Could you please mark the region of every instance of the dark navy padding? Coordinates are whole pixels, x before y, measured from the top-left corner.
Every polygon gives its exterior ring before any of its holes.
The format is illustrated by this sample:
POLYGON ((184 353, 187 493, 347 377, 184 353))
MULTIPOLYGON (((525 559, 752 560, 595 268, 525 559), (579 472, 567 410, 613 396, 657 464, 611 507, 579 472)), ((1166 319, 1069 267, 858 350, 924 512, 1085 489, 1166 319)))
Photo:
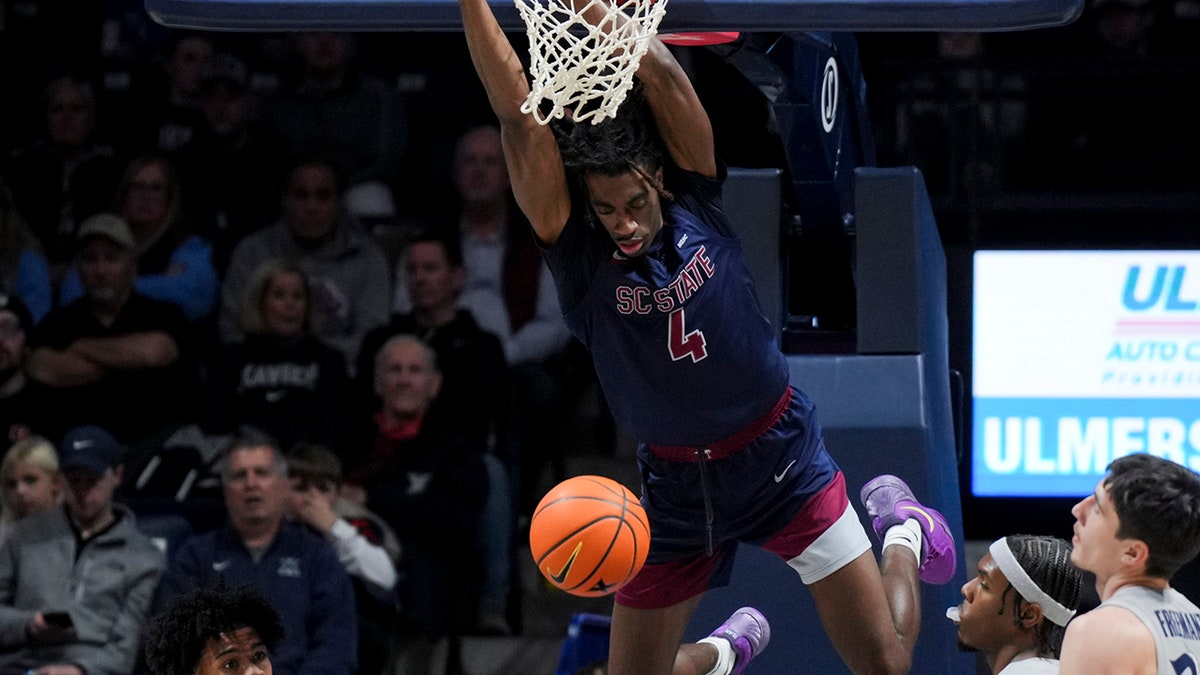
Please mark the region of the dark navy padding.
MULTIPOLYGON (((855 31, 995 31, 1031 29, 1068 24, 1081 14, 1085 0, 671 0, 659 32, 713 30, 762 31, 818 30, 855 31)), ((254 31, 327 30, 357 30, 366 31, 422 30, 461 31, 461 18, 457 0, 145 0, 147 10, 155 20, 167 26, 198 29, 254 31)), ((492 7, 505 30, 525 30, 512 1, 493 0, 492 7)))

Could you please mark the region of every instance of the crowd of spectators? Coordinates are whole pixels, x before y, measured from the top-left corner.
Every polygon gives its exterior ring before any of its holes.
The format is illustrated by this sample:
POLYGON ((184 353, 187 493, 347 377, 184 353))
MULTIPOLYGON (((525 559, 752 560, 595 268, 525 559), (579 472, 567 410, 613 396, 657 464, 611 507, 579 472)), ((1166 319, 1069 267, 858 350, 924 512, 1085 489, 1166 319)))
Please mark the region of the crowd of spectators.
MULTIPOLYGON (((432 111, 423 93, 454 86, 406 76, 394 59, 426 49, 369 36, 335 33, 231 35, 166 29, 151 22, 138 1, 106 0, 76 11, 48 0, 0 0, 0 267, 0 434, 4 507, 0 522, 0 660, 45 673, 126 675, 145 669, 134 648, 147 614, 195 585, 253 584, 281 610, 286 633, 271 661, 280 673, 425 672, 433 654, 466 633, 508 633, 520 629, 515 535, 543 491, 565 475, 559 426, 582 370, 531 234, 514 205, 495 127, 484 103, 465 94, 462 112, 432 111), (99 564, 107 568, 104 587, 90 585, 99 564)), ((467 79, 466 50, 438 67, 467 79)))

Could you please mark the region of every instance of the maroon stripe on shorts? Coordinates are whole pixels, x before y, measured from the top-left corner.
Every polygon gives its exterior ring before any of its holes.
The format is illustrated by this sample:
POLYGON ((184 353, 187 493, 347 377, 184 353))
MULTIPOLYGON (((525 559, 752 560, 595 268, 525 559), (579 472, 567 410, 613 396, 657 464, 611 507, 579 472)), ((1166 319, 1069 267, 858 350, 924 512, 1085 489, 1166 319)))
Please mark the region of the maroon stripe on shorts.
POLYGON ((713 573, 724 554, 719 548, 715 556, 707 556, 702 553, 685 560, 655 565, 646 564, 634 578, 616 592, 616 602, 624 606, 636 609, 657 609, 669 607, 708 590, 713 573))
POLYGON ((748 445, 777 423, 789 407, 793 389, 789 386, 770 411, 730 437, 709 444, 690 447, 647 444, 647 448, 655 455, 665 460, 679 462, 698 461, 697 449, 707 450, 706 459, 715 460, 725 458, 748 445))
POLYGON ((842 516, 849 503, 845 487, 844 473, 838 471, 829 483, 809 499, 788 525, 763 543, 762 548, 778 555, 785 560, 789 560, 801 554, 842 516))

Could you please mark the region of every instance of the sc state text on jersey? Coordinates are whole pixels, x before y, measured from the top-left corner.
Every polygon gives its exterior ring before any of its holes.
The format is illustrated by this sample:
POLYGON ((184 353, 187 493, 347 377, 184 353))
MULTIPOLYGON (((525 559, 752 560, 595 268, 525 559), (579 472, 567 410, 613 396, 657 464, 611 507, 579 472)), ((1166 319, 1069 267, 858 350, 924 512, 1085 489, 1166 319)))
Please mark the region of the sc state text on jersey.
POLYGON ((657 289, 645 286, 619 285, 615 290, 616 309, 619 313, 627 315, 636 314, 646 315, 656 310, 662 313, 669 313, 681 306, 699 290, 708 279, 712 278, 715 272, 715 267, 711 259, 707 256, 705 246, 700 246, 689 262, 682 266, 674 279, 664 287, 657 289))

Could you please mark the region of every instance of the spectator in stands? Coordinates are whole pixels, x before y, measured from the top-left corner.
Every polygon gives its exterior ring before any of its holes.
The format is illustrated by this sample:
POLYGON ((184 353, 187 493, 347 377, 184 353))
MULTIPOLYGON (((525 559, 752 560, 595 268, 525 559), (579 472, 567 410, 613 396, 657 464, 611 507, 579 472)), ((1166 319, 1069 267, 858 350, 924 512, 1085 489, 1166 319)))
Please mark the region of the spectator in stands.
POLYGON ((55 438, 61 429, 55 421, 58 406, 52 400, 53 392, 43 384, 27 376, 26 370, 29 354, 27 343, 33 332, 32 315, 21 300, 14 295, 0 293, 0 445, 6 445, 36 433, 55 438))
POLYGON ((339 495, 342 478, 342 461, 329 448, 315 444, 301 443, 290 450, 287 455, 288 473, 291 485, 290 516, 296 521, 309 525, 333 545, 354 586, 358 621, 358 650, 359 674, 380 675, 388 664, 395 618, 397 573, 396 566, 401 551, 399 542, 389 526, 383 520, 360 504, 339 495))
POLYGON ((433 646, 444 639, 453 646, 460 631, 474 623, 479 573, 473 550, 478 519, 487 494, 487 475, 481 449, 452 425, 427 416, 441 386, 441 376, 436 367, 434 351, 413 335, 400 335, 390 338, 379 350, 375 371, 376 391, 384 403, 368 439, 364 441, 364 459, 349 473, 347 481, 363 488, 367 507, 385 519, 399 537, 403 548, 401 602, 401 626, 408 669, 399 672, 426 673, 433 646))
MULTIPOLYGON (((555 287, 528 227, 513 200, 498 128, 489 126, 470 129, 460 138, 455 151, 453 181, 462 205, 458 218, 466 278, 460 304, 471 312, 482 328, 500 337, 511 372, 513 414, 511 428, 517 469, 518 501, 522 511, 528 513, 540 498, 542 476, 549 462, 554 483, 566 477, 562 451, 557 445, 565 395, 565 349, 570 338, 559 307, 555 287)), ((398 292, 397 309, 404 312, 412 305, 406 289, 398 292)))
POLYGON ((238 319, 246 286, 254 270, 265 261, 273 259, 293 259, 309 276, 317 335, 342 353, 348 364, 352 365, 365 333, 387 321, 390 280, 384 257, 377 244, 342 211, 341 204, 341 184, 335 167, 328 160, 312 157, 299 160, 290 171, 283 199, 283 218, 274 225, 249 235, 235 249, 224 284, 220 328, 223 341, 232 342, 242 337, 238 319))
POLYGON ((65 508, 53 508, 15 523, 0 549, 0 634, 5 636, 0 652, 0 668, 5 672, 38 672, 59 675, 126 675, 133 671, 143 622, 165 564, 161 552, 137 529, 133 513, 112 499, 122 477, 122 449, 114 438, 100 427, 88 426, 70 430, 62 442, 61 468, 65 485, 65 508))
POLYGON ((86 218, 109 208, 119 178, 120 166, 111 149, 96 141, 97 112, 95 95, 91 85, 76 77, 61 77, 46 85, 44 96, 45 134, 43 138, 13 151, 4 168, 18 210, 42 244, 45 255, 56 270, 55 283, 59 283, 74 252, 76 227, 86 218))
POLYGON ((32 314, 35 322, 41 320, 52 307, 52 296, 50 272, 39 241, 33 235, 15 207, 12 194, 4 179, 0 176, 0 292, 9 293, 21 298, 32 314))
MULTIPOLYGON (((413 305, 412 313, 394 315, 388 325, 368 333, 359 356, 358 375, 360 392, 372 392, 374 365, 380 346, 395 335, 416 335, 433 348, 443 383, 428 415, 452 421, 461 432, 469 435, 473 444, 491 451, 484 457, 489 477, 488 502, 481 515, 478 558, 483 562, 484 581, 480 593, 479 628, 490 632, 509 633, 507 614, 512 556, 511 543, 515 525, 509 476, 508 421, 509 410, 507 368, 498 338, 480 328, 468 311, 457 306, 465 278, 459 242, 455 232, 427 232, 415 238, 406 249, 404 270, 413 305)), ((373 405, 362 404, 364 409, 379 410, 378 399, 367 395, 373 405)))
POLYGON ((285 519, 291 492, 285 461, 274 440, 259 431, 245 430, 233 439, 222 460, 221 475, 229 522, 215 530, 190 537, 181 544, 163 580, 160 601, 167 601, 194 586, 251 585, 265 593, 282 615, 285 634, 271 658, 274 671, 286 675, 317 673, 324 675, 355 675, 355 653, 346 647, 357 642, 355 607, 351 583, 332 546, 308 528, 285 519))
POLYGON ((345 425, 343 400, 348 392, 345 360, 340 353, 314 336, 310 288, 306 275, 295 263, 272 259, 258 266, 245 289, 241 324, 245 340, 222 346, 210 374, 214 431, 224 434, 246 424, 265 430, 287 448, 301 441, 324 442, 340 448, 345 425))
MULTIPOLYGON (((169 159, 161 155, 145 155, 135 159, 129 164, 117 192, 115 211, 128 223, 136 243, 137 269, 136 290, 149 298, 177 305, 192 322, 209 316, 216 304, 219 284, 211 259, 212 247, 206 240, 194 234, 183 207, 180 184, 175 170, 169 159)), ((61 301, 65 305, 84 295, 77 270, 73 268, 68 273, 63 285, 61 301)))
POLYGON ((219 275, 223 276, 233 250, 241 238, 275 221, 279 215, 279 202, 284 176, 286 151, 274 132, 251 118, 254 101, 248 91, 248 72, 245 63, 230 53, 219 53, 210 60, 200 84, 200 91, 203 122, 190 143, 181 150, 177 159, 184 190, 189 198, 189 209, 198 213, 200 223, 211 226, 211 232, 204 232, 213 244, 213 261, 219 275))
POLYGON ((314 151, 329 154, 345 177, 347 189, 366 183, 376 183, 389 190, 396 176, 407 142, 406 116, 402 103, 393 85, 360 72, 353 66, 355 39, 348 33, 306 32, 295 35, 294 41, 300 60, 296 79, 267 104, 267 118, 285 139, 292 154, 314 151))
POLYGON ((56 450, 48 440, 39 436, 29 436, 13 444, 7 451, 0 465, 0 485, 3 491, 3 509, 0 513, 0 544, 4 541, 16 521, 51 509, 60 504, 62 493, 60 487, 59 464, 56 450))
POLYGON ((192 31, 174 31, 162 47, 161 66, 141 76, 134 83, 135 104, 139 109, 127 119, 132 125, 125 130, 126 142, 133 152, 175 152, 192 140, 202 123, 200 84, 203 73, 215 50, 212 34, 192 31))
POLYGON ((251 586, 224 588, 196 588, 180 596, 152 620, 146 636, 146 661, 154 675, 273 675, 271 656, 284 634, 281 618, 267 597, 251 586))
POLYGON ((187 345, 188 322, 178 307, 145 296, 134 289, 136 241, 124 219, 112 214, 99 214, 82 223, 79 233, 79 269, 85 296, 50 313, 37 329, 27 369, 30 376, 56 390, 56 414, 68 424, 101 424, 123 442, 133 443, 193 415, 198 391, 197 373, 187 345))
POLYGON ((1091 19, 1094 25, 1095 46, 1101 56, 1116 62, 1143 62, 1149 60, 1154 54, 1152 39, 1156 23, 1154 3, 1150 0, 1094 0, 1091 7, 1092 11, 1091 19))
MULTIPOLYGON (((358 355, 357 376, 359 392, 374 393, 375 358, 382 344, 394 335, 408 334, 417 336, 435 351, 443 385, 430 414, 451 414, 459 428, 469 432, 478 445, 493 449, 502 457, 506 449, 495 446, 505 438, 508 411, 507 367, 499 340, 495 335, 482 329, 469 312, 458 305, 466 281, 461 249, 456 233, 431 230, 416 236, 406 247, 401 274, 411 299, 411 312, 393 314, 389 323, 369 332, 358 355)), ((369 394, 366 399, 373 399, 369 408, 371 412, 378 410, 379 400, 369 394)))

